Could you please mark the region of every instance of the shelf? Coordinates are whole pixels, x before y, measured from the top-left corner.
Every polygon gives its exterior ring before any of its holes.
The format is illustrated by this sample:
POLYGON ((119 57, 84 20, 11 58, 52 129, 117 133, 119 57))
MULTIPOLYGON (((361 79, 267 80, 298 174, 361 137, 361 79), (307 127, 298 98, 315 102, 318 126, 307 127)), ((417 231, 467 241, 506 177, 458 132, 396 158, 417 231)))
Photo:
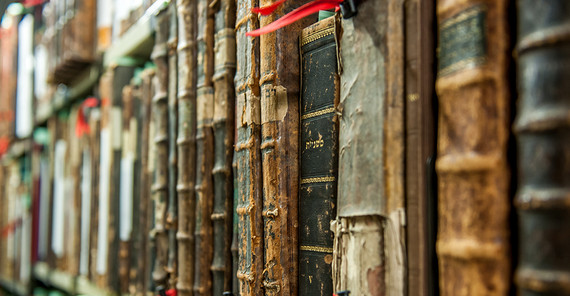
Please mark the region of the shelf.
POLYGON ((74 276, 61 271, 50 269, 48 265, 42 261, 34 265, 33 270, 33 274, 36 280, 40 281, 46 285, 54 287, 69 294, 74 295, 108 296, 120 296, 117 293, 100 288, 93 283, 87 278, 83 276, 74 276))
POLYGON ((109 291, 100 288, 86 278, 82 276, 78 276, 80 277, 77 277, 77 293, 82 295, 113 296, 117 296, 118 294, 111 291, 109 291))
POLYGON ((154 43, 154 36, 155 26, 153 16, 160 11, 165 8, 170 1, 168 0, 159 0, 154 3, 135 24, 128 29, 125 33, 106 50, 103 60, 103 66, 106 68, 114 64, 123 57, 138 58, 145 60, 149 59, 154 43))
POLYGON ((16 282, 12 280, 10 280, 0 276, 0 286, 5 290, 12 294, 25 296, 30 294, 29 291, 29 287, 21 283, 16 282))
POLYGON ((58 289, 66 292, 70 294, 77 294, 76 287, 76 277, 60 271, 56 270, 52 270, 49 274, 49 284, 54 287, 58 289))

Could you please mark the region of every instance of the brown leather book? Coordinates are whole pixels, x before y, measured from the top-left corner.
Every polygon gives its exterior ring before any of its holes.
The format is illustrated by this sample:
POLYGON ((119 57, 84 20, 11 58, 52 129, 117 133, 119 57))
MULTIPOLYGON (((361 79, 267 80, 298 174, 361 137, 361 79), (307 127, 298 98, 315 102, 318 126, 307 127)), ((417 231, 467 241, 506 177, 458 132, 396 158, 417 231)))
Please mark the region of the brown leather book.
POLYGON ((263 244, 263 230, 262 211, 263 207, 262 188, 261 153, 260 149, 261 141, 261 125, 259 75, 259 38, 246 37, 246 32, 259 28, 259 22, 256 15, 251 13, 251 9, 260 5, 258 0, 238 0, 237 5, 236 40, 236 59, 237 65, 235 78, 236 104, 235 102, 236 134, 235 152, 236 160, 238 198, 235 207, 235 211, 238 217, 238 264, 236 276, 239 282, 239 295, 253 296, 262 294, 263 281, 262 276, 264 267, 263 244))
POLYGON ((518 288, 518 295, 570 295, 570 237, 567 232, 570 225, 570 155, 568 151, 570 142, 570 102, 567 97, 570 57, 569 36, 570 4, 566 1, 551 1, 544 3, 525 0, 517 0, 518 38, 516 51, 517 61, 518 107, 514 129, 518 144, 518 188, 515 200, 519 220, 518 233, 519 258, 515 276, 515 282, 518 288))
POLYGON ((154 163, 152 193, 152 197, 154 204, 154 227, 151 232, 151 236, 154 240, 156 256, 153 266, 152 277, 156 290, 160 287, 165 288, 168 280, 167 265, 169 245, 168 244, 168 234, 166 228, 166 218, 168 203, 168 99, 168 52, 167 43, 169 28, 169 14, 167 9, 165 8, 156 15, 156 19, 157 23, 155 45, 151 57, 156 66, 156 74, 154 78, 154 94, 152 100, 152 119, 154 126, 154 133, 150 134, 150 140, 154 142, 155 148, 153 159, 154 163))
POLYGON ((214 8, 215 14, 214 59, 214 73, 213 77, 214 91, 214 114, 213 118, 214 138, 214 167, 212 172, 214 180, 214 200, 213 213, 211 217, 214 229, 212 272, 213 272, 213 295, 221 295, 227 291, 231 291, 232 277, 232 265, 230 249, 232 234, 232 221, 233 187, 232 169, 234 130, 235 98, 234 77, 236 65, 236 47, 235 30, 236 4, 234 0, 222 0, 217 2, 214 8))
POLYGON ((433 284, 437 284, 437 277, 432 275, 438 262, 434 262, 435 231, 433 222, 436 218, 432 214, 435 208, 431 206, 437 202, 432 194, 429 194, 428 185, 433 181, 429 179, 427 163, 429 158, 433 156, 435 148, 434 115, 434 75, 435 71, 434 62, 435 55, 434 40, 435 16, 433 12, 435 1, 423 1, 415 0, 406 2, 405 11, 405 96, 406 174, 405 178, 407 229, 407 286, 409 295, 436 295, 433 284))
POLYGON ((97 262, 98 231, 99 215, 99 189, 100 167, 100 156, 101 114, 100 108, 96 108, 89 116, 89 120, 90 132, 88 136, 91 146, 91 198, 91 208, 89 242, 90 240, 89 253, 88 277, 92 282, 96 282, 97 274, 96 270, 97 262))
POLYGON ((177 137, 178 111, 177 103, 178 71, 177 63, 178 23, 178 18, 175 1, 171 1, 168 8, 169 16, 169 34, 167 43, 168 49, 168 114, 168 208, 166 220, 166 227, 168 234, 169 249, 167 267, 167 271, 170 275, 167 287, 174 289, 178 278, 177 258, 178 252, 176 236, 178 225, 178 202, 176 186, 178 180, 177 175, 177 147, 176 143, 177 137))
POLYGON ((436 7, 439 39, 436 89, 439 100, 436 168, 438 180, 438 229, 437 248, 440 290, 441 295, 507 295, 510 285, 511 263, 509 237, 510 230, 509 219, 510 201, 509 192, 510 174, 507 162, 507 143, 509 132, 509 113, 510 99, 507 67, 510 58, 507 22, 507 1, 473 1, 439 0, 436 7))
POLYGON ((176 0, 179 26, 177 54, 178 64, 178 127, 177 136, 178 158, 178 178, 177 183, 178 205, 178 279, 176 288, 179 295, 184 296, 194 295, 193 291, 195 260, 195 240, 194 236, 196 207, 195 187, 196 173, 196 111, 197 51, 196 40, 197 18, 197 8, 196 1, 188 0, 176 0))
POLYGON ((339 134, 338 219, 331 226, 335 234, 333 268, 333 279, 335 291, 348 290, 357 295, 401 295, 405 293, 405 236, 404 147, 404 53, 404 2, 400 1, 370 2, 360 2, 357 16, 342 20, 342 35, 340 39, 340 56, 341 72, 340 79, 339 134), (375 31, 369 30, 370 24, 374 24, 375 31))
POLYGON ((213 134, 214 92, 212 76, 214 69, 214 26, 213 9, 207 0, 198 0, 197 5, 197 14, 198 18, 197 33, 197 117, 196 150, 197 154, 196 167, 196 182, 195 186, 196 196, 195 254, 195 261, 194 296, 212 295, 212 278, 211 267, 213 256, 213 230, 211 216, 213 212, 213 203, 214 195, 213 188, 212 171, 214 163, 214 139, 213 134))
MULTIPOLYGON (((297 295, 298 289, 298 181, 299 105, 300 74, 299 59, 299 35, 303 28, 316 21, 317 15, 312 15, 279 30, 260 36, 260 59, 261 121, 261 151, 263 178, 264 261, 264 270, 262 275, 255 275, 262 278, 266 295, 297 295)), ((297 0, 283 3, 273 14, 260 18, 261 27, 265 26, 293 9, 303 5, 304 1, 297 0)), ((272 4, 272 0, 259 1, 260 7, 272 4)))

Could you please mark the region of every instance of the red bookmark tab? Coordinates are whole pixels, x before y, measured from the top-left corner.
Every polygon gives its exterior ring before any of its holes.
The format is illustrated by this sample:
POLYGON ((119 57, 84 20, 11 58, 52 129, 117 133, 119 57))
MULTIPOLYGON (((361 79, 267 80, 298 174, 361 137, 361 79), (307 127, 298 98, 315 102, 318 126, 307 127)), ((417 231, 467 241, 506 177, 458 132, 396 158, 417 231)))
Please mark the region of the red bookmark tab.
POLYGON ((169 296, 177 296, 177 290, 175 289, 170 289, 166 291, 166 295, 169 296))
POLYGON ((46 2, 46 0, 26 0, 22 2, 22 5, 27 8, 35 6, 40 5, 46 2))
POLYGON ((338 7, 343 0, 315 0, 296 9, 285 15, 279 19, 263 27, 246 33, 246 36, 250 36, 254 37, 269 33, 286 26, 299 20, 307 16, 318 12, 321 10, 326 10, 338 7))
POLYGON ((262 7, 256 7, 251 9, 252 12, 254 13, 258 13, 262 15, 268 15, 272 13, 282 4, 287 0, 280 0, 276 2, 275 2, 272 4, 262 7))
POLYGON ((93 97, 89 97, 82 103, 78 111, 78 113, 75 132, 77 137, 81 137, 85 134, 90 133, 90 128, 85 117, 84 110, 86 108, 90 108, 97 107, 98 105, 98 101, 97 99, 93 97))

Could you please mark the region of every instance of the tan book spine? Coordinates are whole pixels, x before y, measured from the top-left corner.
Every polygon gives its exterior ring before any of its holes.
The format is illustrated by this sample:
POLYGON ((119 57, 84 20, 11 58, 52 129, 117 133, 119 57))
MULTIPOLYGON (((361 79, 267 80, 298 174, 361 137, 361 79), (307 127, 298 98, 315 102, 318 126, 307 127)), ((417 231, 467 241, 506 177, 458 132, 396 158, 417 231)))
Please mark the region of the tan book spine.
POLYGON ((195 260, 195 236, 194 238, 196 205, 195 193, 196 167, 196 84, 197 78, 196 74, 197 58, 196 36, 197 22, 197 8, 196 1, 188 0, 176 0, 179 24, 178 45, 177 49, 178 53, 178 127, 177 136, 178 158, 178 179, 177 183, 178 205, 178 230, 177 234, 178 246, 178 271, 177 292, 182 296, 193 296, 193 291, 195 260))
POLYGON ((438 178, 438 227, 437 252, 439 263, 440 295, 507 295, 511 283, 510 268, 509 219, 510 201, 509 192, 510 174, 507 162, 507 143, 509 132, 509 109, 510 103, 507 67, 510 57, 507 24, 507 1, 483 0, 470 1, 438 0, 436 8, 439 37, 438 48, 438 68, 436 86, 439 102, 436 170, 438 178))

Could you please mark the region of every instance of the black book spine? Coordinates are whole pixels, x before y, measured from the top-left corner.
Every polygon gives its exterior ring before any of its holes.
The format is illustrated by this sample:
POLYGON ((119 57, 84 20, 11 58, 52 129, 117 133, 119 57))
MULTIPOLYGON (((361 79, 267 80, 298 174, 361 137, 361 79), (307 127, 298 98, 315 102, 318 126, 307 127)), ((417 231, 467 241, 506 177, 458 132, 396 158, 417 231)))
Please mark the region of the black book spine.
POLYGON ((333 233, 330 229, 330 221, 336 218, 337 175, 338 169, 338 119, 335 111, 339 100, 339 78, 337 69, 337 50, 335 34, 335 17, 330 17, 304 29, 300 40, 301 52, 301 95, 300 162, 299 213, 299 295, 333 295, 332 266, 333 233))
POLYGON ((516 271, 515 280, 519 290, 519 295, 570 295, 570 237, 567 232, 570 227, 570 157, 570 101, 568 97, 570 86, 565 82, 570 75, 570 8, 570 2, 562 0, 548 1, 548 4, 537 1, 518 0, 518 43, 517 78, 519 98, 515 129, 518 145, 518 188, 515 201, 519 218, 519 264, 516 271))

